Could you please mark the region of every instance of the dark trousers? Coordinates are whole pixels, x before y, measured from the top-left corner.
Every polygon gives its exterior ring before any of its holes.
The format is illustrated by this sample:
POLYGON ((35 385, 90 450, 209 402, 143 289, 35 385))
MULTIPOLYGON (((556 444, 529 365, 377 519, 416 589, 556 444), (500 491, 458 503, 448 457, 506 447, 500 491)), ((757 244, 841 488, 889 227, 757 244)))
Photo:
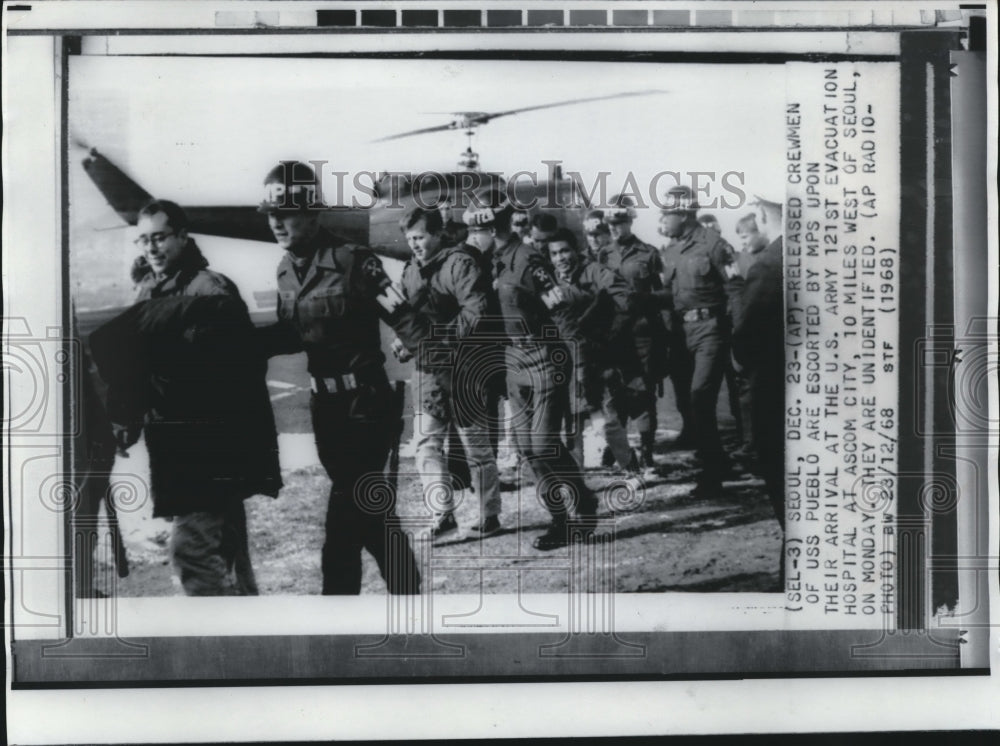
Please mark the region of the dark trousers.
POLYGON ((384 471, 393 429, 390 391, 372 391, 363 389, 337 394, 314 394, 310 403, 316 443, 320 459, 332 482, 326 519, 326 535, 322 553, 323 595, 356 595, 360 593, 362 572, 361 551, 365 548, 373 556, 390 594, 413 594, 419 592, 420 575, 406 534, 391 526, 395 515, 395 492, 384 471))
MULTIPOLYGON (((717 472, 723 464, 723 454, 718 430, 716 410, 721 383, 729 358, 729 331, 725 322, 715 318, 680 323, 674 348, 677 354, 674 358, 672 372, 675 388, 690 394, 690 419, 688 423, 693 429, 697 452, 703 467, 702 481, 718 481, 717 472)), ((678 394, 678 404, 687 397, 678 394)))
POLYGON ((783 530, 785 523, 784 493, 785 455, 784 424, 783 418, 785 411, 783 377, 783 367, 773 367, 756 369, 750 373, 750 386, 752 394, 752 418, 754 444, 756 449, 758 470, 765 482, 765 487, 777 519, 783 530))
POLYGON ((560 437, 567 399, 564 389, 566 382, 558 383, 555 366, 545 363, 526 368, 521 367, 514 352, 508 368, 508 397, 512 410, 511 428, 518 451, 530 465, 535 475, 538 498, 549 511, 555 522, 564 522, 574 503, 579 514, 592 514, 596 509, 596 500, 586 487, 579 466, 560 437))
POLYGON ((657 426, 657 402, 656 389, 661 378, 656 361, 659 356, 667 354, 665 350, 653 349, 658 344, 663 345, 663 339, 640 335, 636 335, 633 340, 642 369, 642 376, 645 386, 643 391, 628 390, 626 399, 627 417, 634 422, 643 448, 650 449, 654 445, 657 426))
POLYGON ((641 446, 645 449, 651 449, 655 443, 655 437, 657 425, 657 410, 656 381, 647 375, 644 381, 644 388, 640 390, 627 388, 623 397, 623 406, 620 410, 622 424, 626 425, 628 420, 634 421, 640 440, 641 446))
POLYGON ((742 376, 736 371, 731 359, 727 363, 724 372, 730 413, 735 420, 737 440, 741 446, 749 437, 744 428, 749 426, 749 420, 744 425, 743 410, 741 404, 740 391, 742 376))
POLYGON ((682 333, 675 333, 670 344, 670 358, 671 362, 670 377, 675 397, 676 407, 682 421, 681 434, 686 437, 693 437, 694 429, 691 398, 691 375, 690 364, 682 333))

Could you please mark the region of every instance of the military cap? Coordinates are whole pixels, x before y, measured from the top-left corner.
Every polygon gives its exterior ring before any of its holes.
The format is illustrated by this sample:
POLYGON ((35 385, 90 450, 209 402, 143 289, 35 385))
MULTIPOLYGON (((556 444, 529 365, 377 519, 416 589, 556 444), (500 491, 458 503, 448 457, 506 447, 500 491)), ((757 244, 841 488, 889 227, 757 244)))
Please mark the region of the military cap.
POLYGON ((499 189, 489 189, 478 193, 474 197, 472 202, 463 214, 462 220, 468 227, 492 227, 496 222, 498 217, 510 215, 512 207, 505 193, 499 189))
POLYGON ((284 211, 293 212, 326 209, 322 199, 320 182, 314 170, 310 165, 297 161, 283 161, 269 171, 264 181, 264 196, 258 208, 258 212, 265 213, 284 211))
POLYGON ((679 185, 669 189, 666 194, 661 211, 664 214, 689 213, 695 213, 700 208, 690 188, 683 185, 679 185))
POLYGON ((621 223, 634 220, 636 216, 636 201, 629 196, 623 194, 619 194, 611 198, 610 207, 605 216, 605 222, 611 224, 621 223))

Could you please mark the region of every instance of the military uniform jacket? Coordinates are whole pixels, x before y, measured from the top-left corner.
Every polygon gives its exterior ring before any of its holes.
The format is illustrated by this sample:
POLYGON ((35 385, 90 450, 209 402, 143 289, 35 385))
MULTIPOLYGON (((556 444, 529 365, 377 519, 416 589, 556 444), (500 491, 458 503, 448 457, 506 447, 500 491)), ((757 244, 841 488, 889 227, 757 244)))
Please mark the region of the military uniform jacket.
POLYGON ((261 330, 260 336, 268 355, 287 354, 304 350, 307 354, 309 373, 317 377, 337 376, 352 373, 362 379, 378 381, 384 378, 379 322, 383 310, 364 290, 366 280, 361 267, 362 262, 375 255, 370 249, 346 242, 324 231, 318 238, 319 247, 309 263, 301 280, 291 259, 286 253, 277 269, 278 295, 278 324, 261 330))
POLYGON ((555 276, 558 284, 568 301, 551 311, 564 341, 575 343, 583 354, 578 364, 612 367, 619 362, 623 339, 627 335, 632 308, 632 295, 624 278, 607 267, 587 260, 579 263, 568 277, 555 276))
POLYGON ((667 245, 663 251, 663 281, 668 292, 673 310, 679 314, 696 309, 711 309, 723 314, 728 309, 734 319, 738 314, 743 282, 732 247, 715 231, 697 225, 667 245))
POLYGON ((640 336, 656 335, 661 324, 660 310, 667 307, 668 296, 664 291, 661 275, 662 269, 659 252, 652 246, 643 242, 632 234, 621 242, 615 240, 603 254, 603 263, 608 267, 622 276, 633 296, 633 304, 636 315, 634 333, 640 336))
POLYGON ((633 316, 631 332, 636 344, 636 349, 647 373, 654 378, 660 378, 668 374, 667 347, 668 340, 667 327, 662 315, 662 310, 668 307, 669 296, 664 289, 661 274, 662 269, 659 252, 652 246, 643 242, 632 233, 622 241, 613 241, 604 252, 604 263, 624 278, 632 294, 632 308, 633 316))
POLYGON ((516 235, 512 235, 505 245, 494 249, 493 264, 495 282, 506 334, 514 344, 523 345, 553 338, 546 330, 557 331, 557 326, 541 299, 541 295, 555 285, 551 270, 547 262, 537 249, 522 242, 516 235))
POLYGON ((416 367, 421 370, 431 370, 443 363, 446 368, 455 363, 449 360, 448 348, 454 348, 458 342, 467 341, 472 337, 487 309, 487 290, 489 278, 482 276, 478 256, 464 247, 448 247, 442 249, 423 266, 411 259, 405 266, 401 278, 402 293, 414 313, 424 315, 429 323, 417 349, 410 349, 416 356, 416 367))

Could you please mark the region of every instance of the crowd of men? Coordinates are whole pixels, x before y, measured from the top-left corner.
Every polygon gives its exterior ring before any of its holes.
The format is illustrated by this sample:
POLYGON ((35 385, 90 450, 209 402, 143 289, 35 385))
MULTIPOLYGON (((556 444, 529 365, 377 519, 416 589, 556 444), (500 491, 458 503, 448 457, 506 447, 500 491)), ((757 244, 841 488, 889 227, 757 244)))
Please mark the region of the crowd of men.
POLYGON ((469 485, 479 500, 479 518, 464 534, 482 540, 504 528, 497 454, 505 430, 551 519, 532 545, 539 551, 557 550, 593 530, 603 505, 584 479, 582 434, 588 417, 599 423, 607 445, 603 462, 638 483, 654 469, 658 398, 669 378, 683 426, 672 447, 695 449, 699 463, 696 496, 718 497, 730 466, 719 436, 716 411, 722 379, 727 377, 734 414, 743 427, 740 452, 764 478, 779 521, 783 520, 781 203, 761 198, 737 226, 743 250, 734 252, 685 186, 669 189, 660 218, 661 249, 644 242, 631 231, 637 210, 627 195, 585 215, 582 238, 547 214, 516 211, 500 188, 479 194, 457 222, 445 210, 414 208, 399 225, 413 256, 393 283, 373 250, 330 234, 318 219, 325 208, 315 173, 306 164, 283 162, 267 174, 261 208, 284 255, 277 266, 278 322, 255 330, 234 285, 208 266, 188 232, 184 213, 171 202, 155 201, 139 212, 137 245, 143 250, 132 274, 140 290, 136 306, 92 335, 94 360, 109 387, 108 410, 120 449, 131 447, 144 429, 151 462, 155 514, 173 517, 172 559, 189 595, 255 594, 242 500, 254 494, 276 495, 281 485, 273 414, 267 405, 264 375, 268 356, 304 351, 312 389, 310 408, 319 457, 331 481, 321 562, 324 594, 359 594, 363 548, 374 556, 390 593, 419 593, 421 574, 405 536, 387 542, 386 522, 394 517, 394 491, 385 467, 399 420, 381 346, 380 320, 393 328, 392 352, 401 361, 413 360, 413 416, 417 471, 433 523, 430 540, 459 533, 449 452, 464 451, 469 485), (630 448, 628 424, 637 430, 639 450, 630 448))

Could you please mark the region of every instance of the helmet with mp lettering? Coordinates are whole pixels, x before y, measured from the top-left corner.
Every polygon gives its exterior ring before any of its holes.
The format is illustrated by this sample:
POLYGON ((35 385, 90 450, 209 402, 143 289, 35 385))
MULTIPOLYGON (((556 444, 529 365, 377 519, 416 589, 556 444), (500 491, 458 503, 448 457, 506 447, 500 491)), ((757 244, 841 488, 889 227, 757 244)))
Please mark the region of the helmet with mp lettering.
POLYGON ((322 200, 321 182, 311 165, 298 161, 282 161, 268 172, 264 180, 264 195, 257 212, 265 213, 322 210, 326 208, 322 200))
POLYGON ((473 196, 467 208, 463 213, 462 220, 470 229, 493 228, 503 231, 509 230, 513 208, 504 190, 494 187, 477 193, 473 196))
POLYGON ((618 224, 633 221, 636 217, 636 202, 632 197, 625 194, 618 194, 611 198, 609 208, 606 212, 604 220, 609 224, 618 224))
POLYGON ((683 185, 678 185, 669 189, 666 193, 661 210, 663 215, 689 213, 693 214, 698 211, 699 206, 690 187, 683 185))

